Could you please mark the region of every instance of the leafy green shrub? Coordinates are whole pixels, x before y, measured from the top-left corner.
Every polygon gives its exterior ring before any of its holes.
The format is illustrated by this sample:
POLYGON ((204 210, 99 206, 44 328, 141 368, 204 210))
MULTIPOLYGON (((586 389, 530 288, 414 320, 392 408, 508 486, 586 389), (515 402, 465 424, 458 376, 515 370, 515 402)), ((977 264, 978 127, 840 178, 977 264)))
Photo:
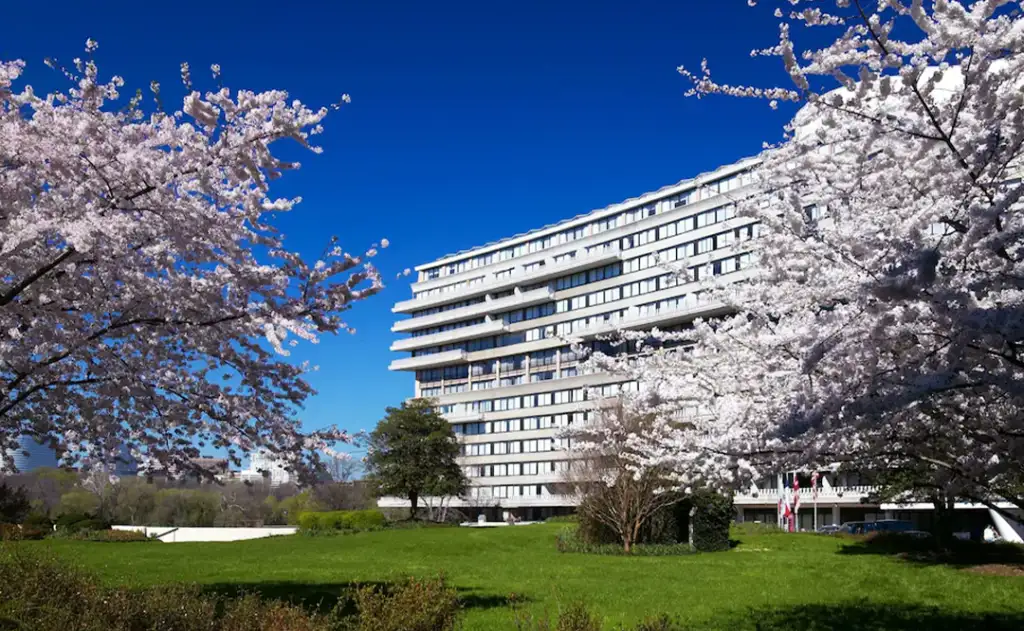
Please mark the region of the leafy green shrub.
POLYGON ((84 531, 93 531, 106 530, 110 528, 110 523, 93 517, 88 515, 75 513, 69 513, 59 516, 55 522, 57 530, 65 534, 75 534, 84 531))
POLYGON ((126 531, 109 529, 111 530, 83 530, 76 534, 75 538, 88 541, 107 542, 159 542, 159 539, 148 537, 144 532, 131 530, 126 531))
POLYGON ((347 511, 306 512, 299 514, 298 523, 301 531, 308 534, 321 534, 336 531, 364 531, 381 529, 387 524, 383 513, 377 510, 354 510, 347 511))
POLYGON ((353 631, 449 631, 456 628, 461 607, 456 590, 448 585, 443 576, 427 580, 413 579, 389 589, 373 586, 360 588, 355 593, 355 600, 358 611, 353 631))
POLYGON ((263 602, 258 596, 250 594, 229 602, 226 606, 218 631, 325 631, 332 627, 329 621, 320 616, 308 614, 301 608, 278 601, 263 602))
POLYGON ((21 524, 0 523, 0 541, 8 541, 37 540, 42 539, 46 536, 47 532, 38 528, 21 524))
POLYGON ((639 623, 632 631, 686 631, 686 628, 679 622, 664 614, 660 615, 662 616, 648 618, 639 623))
POLYGON ((703 552, 722 551, 730 549, 729 528, 734 511, 731 497, 708 491, 698 491, 692 495, 692 500, 696 509, 692 518, 693 538, 693 545, 696 550, 703 552))
POLYGON ((383 528, 386 524, 386 520, 383 514, 378 510, 369 509, 361 510, 345 511, 345 517, 344 522, 346 527, 353 530, 374 530, 383 528))
POLYGON ((224 600, 204 594, 195 586, 167 586, 140 590, 103 588, 99 580, 87 573, 49 558, 12 549, 0 551, 0 628, 44 631, 335 631, 337 620, 307 613, 300 607, 276 601, 265 602, 254 596, 224 600))
POLYGON ((4 482, 0 482, 0 522, 13 523, 22 523, 25 517, 30 513, 31 507, 27 492, 24 487, 13 487, 4 482))
POLYGON ((592 614, 584 601, 574 601, 561 609, 556 619, 552 620, 547 612, 538 615, 513 605, 514 614, 513 619, 515 628, 519 631, 601 631, 601 624, 597 617, 592 614))
POLYGON ((89 515, 80 513, 65 513, 58 516, 54 523, 58 530, 71 530, 75 524, 89 520, 93 517, 89 515))
POLYGON ((52 530, 53 522, 46 514, 36 512, 32 512, 23 520, 22 524, 25 526, 47 531, 52 530))

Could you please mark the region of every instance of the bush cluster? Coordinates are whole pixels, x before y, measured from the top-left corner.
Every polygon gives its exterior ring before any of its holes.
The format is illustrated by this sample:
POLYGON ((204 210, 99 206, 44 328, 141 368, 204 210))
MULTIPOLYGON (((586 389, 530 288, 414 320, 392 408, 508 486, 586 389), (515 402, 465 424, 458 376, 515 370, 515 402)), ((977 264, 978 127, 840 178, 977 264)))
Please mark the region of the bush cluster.
POLYGON ((371 586, 358 589, 355 594, 356 618, 350 626, 360 631, 446 631, 456 628, 461 607, 456 590, 447 585, 443 577, 430 580, 410 579, 396 588, 389 589, 376 586, 371 586))
POLYGON ((88 530, 77 533, 74 538, 87 541, 106 542, 114 543, 119 542, 160 542, 154 537, 148 537, 145 533, 138 531, 126 531, 109 529, 111 530, 88 530))
POLYGON ((412 580, 389 588, 367 587, 355 591, 350 602, 343 599, 335 609, 327 613, 311 613, 299 606, 271 600, 266 601, 252 594, 236 598, 225 598, 204 593, 196 586, 167 586, 142 589, 106 588, 95 576, 53 559, 18 549, 0 549, 0 628, 39 631, 138 631, 144 629, 166 631, 452 631, 457 625, 460 609, 456 591, 440 577, 429 580, 412 580))
POLYGON ((708 491, 699 491, 690 496, 695 510, 692 518, 693 546, 696 550, 704 552, 724 551, 730 549, 729 528, 734 513, 732 497, 708 491))
POLYGON ((23 524, 0 523, 0 541, 8 541, 37 540, 45 538, 50 531, 23 524))
MULTIPOLYGON (((697 491, 682 499, 661 509, 648 518, 640 530, 635 546, 638 555, 645 547, 649 554, 658 549, 657 554, 678 554, 691 543, 694 550, 704 552, 728 550, 730 546, 729 530, 734 512, 731 497, 710 491, 697 491)), ((572 537, 559 537, 559 549, 563 551, 587 552, 599 554, 611 554, 610 546, 623 546, 620 537, 610 526, 592 517, 597 511, 587 510, 586 503, 591 498, 583 498, 578 515, 578 527, 572 537)))
MULTIPOLYGON (((584 601, 574 601, 560 608, 556 616, 551 616, 546 613, 536 614, 520 608, 514 605, 514 626, 517 631, 601 631, 603 627, 600 618, 593 613, 584 601)), ((633 627, 619 626, 616 631, 686 631, 686 626, 665 614, 661 616, 648 618, 633 627)))
POLYGON ((316 512, 304 512, 299 515, 298 524, 301 531, 307 534, 320 534, 336 532, 353 532, 379 530, 385 527, 386 520, 384 515, 380 510, 369 510, 336 511, 316 512))
POLYGON ((54 524, 58 532, 69 534, 76 534, 80 532, 110 530, 110 523, 93 517, 87 514, 72 513, 62 515, 55 520, 54 524))

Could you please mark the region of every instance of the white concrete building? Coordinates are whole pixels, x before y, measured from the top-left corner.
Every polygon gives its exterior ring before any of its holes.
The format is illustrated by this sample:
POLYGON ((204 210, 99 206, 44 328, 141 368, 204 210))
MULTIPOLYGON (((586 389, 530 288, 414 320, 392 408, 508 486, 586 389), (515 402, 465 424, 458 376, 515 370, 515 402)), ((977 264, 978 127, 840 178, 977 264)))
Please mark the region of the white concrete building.
MULTIPOLYGON (((751 257, 733 246, 753 238, 757 227, 735 215, 735 201, 755 192, 749 171, 757 159, 746 159, 639 197, 497 242, 456 253, 417 267, 412 298, 395 304, 393 312, 408 315, 391 328, 397 333, 409 333, 390 347, 404 355, 391 363, 391 370, 415 371, 415 396, 435 398, 463 442, 462 463, 472 485, 468 499, 455 501, 470 513, 486 510, 493 518, 509 510, 526 519, 537 519, 569 509, 573 503, 561 483, 567 455, 560 429, 588 418, 588 388, 603 387, 609 395, 617 385, 610 375, 581 375, 568 340, 581 339, 592 345, 602 344, 597 337, 620 328, 674 327, 719 311, 721 307, 702 298, 701 283, 712 275, 735 280, 743 279, 751 257), (697 281, 681 283, 664 265, 685 258, 697 281)), ((382 506, 401 506, 402 500, 383 499, 382 506)))
MULTIPOLYGON (((560 429, 588 419, 588 390, 600 387, 607 396, 618 387, 611 375, 578 373, 577 357, 567 341, 581 339, 592 346, 604 343, 597 338, 621 328, 681 327, 697 317, 722 313, 722 306, 702 299, 701 286, 710 277, 736 281, 747 277, 751 259, 742 245, 756 236, 757 225, 735 215, 735 202, 758 193, 749 173, 758 160, 750 158, 626 201, 507 239, 453 254, 417 267, 412 298, 395 304, 393 312, 406 315, 391 330, 409 335, 392 343, 391 350, 404 355, 391 363, 390 370, 415 371, 415 396, 434 398, 462 441, 461 463, 471 483, 469 497, 451 502, 474 518, 483 512, 489 519, 503 519, 509 512, 529 521, 571 510, 573 503, 562 482, 568 454, 560 429), (666 266, 686 258, 695 281, 680 284, 666 266)), ((801 505, 796 527, 808 531, 816 525, 898 518, 929 526, 932 510, 928 504, 901 505, 872 502, 875 489, 854 472, 822 473, 816 503, 808 475, 801 475, 801 505)), ((777 522, 780 477, 774 476, 735 495, 736 521, 777 522)), ((965 529, 979 530, 998 517, 984 506, 963 505, 965 529)), ((408 501, 382 497, 381 507, 408 507, 408 501)))
POLYGON ((6 453, 0 453, 0 474, 29 473, 41 468, 54 468, 59 466, 59 460, 55 450, 48 445, 37 442, 32 436, 24 435, 18 438, 18 447, 10 450, 6 453), (13 469, 10 469, 6 461, 8 455, 13 461, 13 469))
POLYGON ((293 475, 286 467, 285 461, 266 451, 258 451, 250 454, 249 467, 231 476, 250 482, 267 482, 273 487, 292 482, 293 475))

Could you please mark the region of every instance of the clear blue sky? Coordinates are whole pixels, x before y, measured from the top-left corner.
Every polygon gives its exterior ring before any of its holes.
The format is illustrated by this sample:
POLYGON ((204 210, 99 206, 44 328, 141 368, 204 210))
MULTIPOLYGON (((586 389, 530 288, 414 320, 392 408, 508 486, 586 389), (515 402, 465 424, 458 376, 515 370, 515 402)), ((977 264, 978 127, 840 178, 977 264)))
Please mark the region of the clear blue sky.
POLYGON ((189 61, 200 88, 211 63, 222 64, 225 83, 233 88, 284 89, 310 105, 330 104, 343 93, 352 94, 353 104, 327 117, 322 156, 302 155, 303 169, 286 176, 276 193, 303 195, 304 203, 283 223, 290 245, 314 258, 332 233, 351 251, 358 251, 386 236, 392 244, 377 260, 387 279, 387 289, 348 314, 358 333, 328 338, 295 354, 321 367, 310 379, 319 392, 302 414, 308 428, 334 423, 353 430, 372 429, 385 408, 412 394, 412 375, 388 372, 392 303, 410 297, 409 279, 394 279, 403 268, 625 199, 758 152, 762 142, 778 140, 788 112, 771 112, 764 103, 723 98, 697 100, 683 97, 687 84, 674 70, 681 64, 695 67, 706 56, 720 81, 762 83, 785 81, 775 60, 751 60, 750 48, 775 44, 776 21, 765 8, 749 9, 745 0, 443 2, 266 2, 262 0, 153 3, 57 1, 12 3, 5 8, 6 32, 0 43, 0 58, 29 61, 28 81, 43 89, 57 80, 41 63, 45 55, 67 60, 81 54, 86 37, 98 40, 101 72, 125 76, 130 93, 154 80, 177 85, 179 62, 189 61))

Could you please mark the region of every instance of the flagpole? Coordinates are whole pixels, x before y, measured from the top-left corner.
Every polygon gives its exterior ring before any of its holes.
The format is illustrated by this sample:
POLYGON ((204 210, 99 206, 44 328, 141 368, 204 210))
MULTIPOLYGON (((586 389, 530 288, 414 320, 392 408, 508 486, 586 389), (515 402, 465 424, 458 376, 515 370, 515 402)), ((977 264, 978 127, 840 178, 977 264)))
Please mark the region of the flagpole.
POLYGON ((813 517, 814 531, 817 532, 818 528, 818 520, 817 503, 818 493, 817 484, 819 477, 816 471, 812 475, 812 485, 813 507, 813 517))

